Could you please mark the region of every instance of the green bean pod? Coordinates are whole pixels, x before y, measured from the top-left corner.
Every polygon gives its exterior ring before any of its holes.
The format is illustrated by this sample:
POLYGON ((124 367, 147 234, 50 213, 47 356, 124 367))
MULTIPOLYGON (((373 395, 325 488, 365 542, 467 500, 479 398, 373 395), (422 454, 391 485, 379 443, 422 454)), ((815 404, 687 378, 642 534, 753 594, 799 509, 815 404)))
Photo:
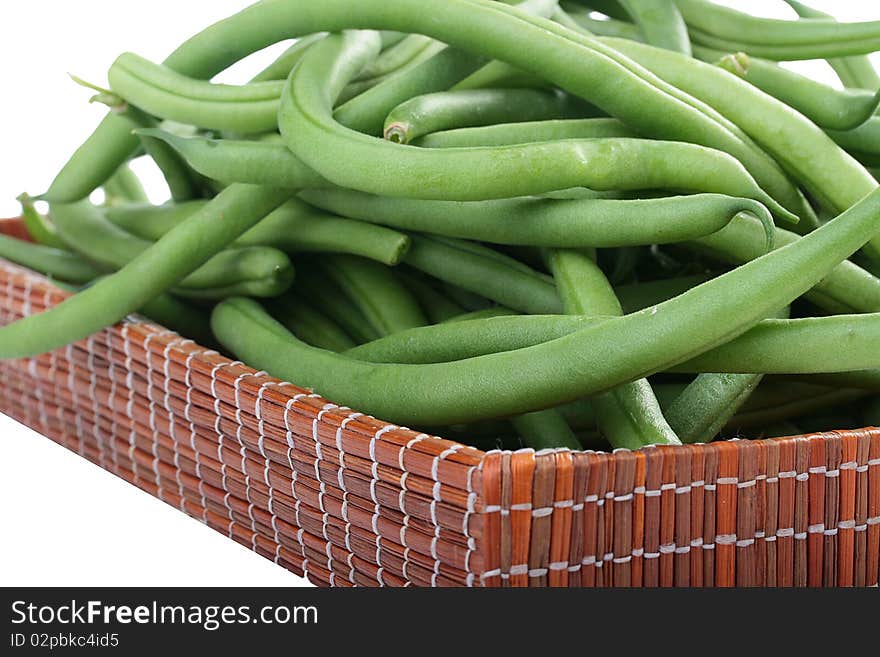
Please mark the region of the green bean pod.
POLYGON ((148 201, 146 193, 140 181, 126 162, 103 184, 107 203, 110 204, 117 202, 139 203, 148 201))
POLYGON ((273 317, 300 339, 313 346, 335 352, 342 352, 355 347, 355 342, 334 322, 324 314, 303 300, 293 295, 285 295, 273 300, 269 303, 268 307, 273 317))
POLYGON ((691 45, 686 23, 674 0, 620 0, 621 4, 643 33, 647 42, 654 46, 680 52, 686 55, 691 56, 691 45))
MULTIPOLYGON (((865 123, 876 111, 880 102, 880 91, 854 90, 839 91, 772 63, 748 56, 744 52, 725 56, 719 61, 718 65, 799 111, 819 126, 827 130, 851 130, 865 123)), ((707 53, 701 53, 701 59, 714 56, 714 50, 707 53)))
POLYGON ((35 207, 34 200, 27 194, 21 194, 17 199, 21 205, 22 213, 22 219, 26 232, 35 243, 41 245, 58 249, 64 249, 67 247, 57 234, 57 230, 48 218, 40 214, 35 207))
MULTIPOLYGON (((273 247, 288 253, 336 253, 360 256, 391 266, 400 264, 411 242, 406 235, 389 229, 324 213, 296 199, 291 199, 238 239, 234 245, 240 247, 273 247)), ((108 219, 128 232, 150 241, 158 240, 200 208, 203 203, 189 203, 180 205, 156 206, 133 206, 110 209, 106 212, 108 219)))
POLYGON ((411 247, 404 260, 410 266, 430 275, 491 300, 503 306, 526 313, 541 314, 559 313, 563 310, 552 280, 512 259, 504 257, 490 249, 460 242, 413 234, 411 247))
POLYGON ((343 87, 351 70, 358 70, 377 48, 377 39, 359 33, 326 39, 311 49, 291 78, 283 98, 279 118, 282 134, 292 151, 329 180, 340 186, 390 196, 466 201, 521 196, 581 186, 599 190, 669 188, 719 192, 758 199, 782 218, 793 219, 792 215, 760 189, 742 165, 727 154, 684 143, 621 139, 555 142, 488 149, 424 149, 393 144, 345 129, 332 118, 332 97, 325 87, 343 87), (342 63, 334 68, 334 54, 341 54, 342 63), (345 158, 336 157, 338 153, 348 153, 345 158), (384 173, 376 177, 376 168, 384 173))
POLYGON ((251 79, 252 83, 258 82, 281 81, 286 80, 293 69, 299 62, 307 49, 312 45, 326 36, 326 34, 321 33, 305 36, 298 39, 291 47, 286 50, 274 61, 251 79))
POLYGON ((49 277, 76 284, 83 284, 99 278, 104 272, 86 261, 78 255, 69 251, 39 244, 35 244, 0 234, 0 257, 27 268, 31 269, 49 277))
POLYGON ((408 100, 391 111, 385 121, 384 136, 386 140, 401 144, 408 144, 425 135, 450 129, 493 125, 515 122, 577 118, 584 116, 583 102, 559 92, 531 89, 476 89, 474 90, 442 92, 420 96, 408 100))
POLYGON ((251 184, 261 184, 294 190, 310 187, 324 187, 328 183, 281 144, 266 141, 214 140, 202 137, 181 137, 162 130, 137 130, 139 135, 160 139, 174 148, 193 169, 208 178, 227 184, 234 182, 245 182, 251 184))
POLYGON ((387 335, 424 325, 428 323, 416 299, 401 281, 395 277, 390 268, 368 260, 349 256, 334 255, 321 261, 324 272, 345 292, 348 297, 361 311, 369 324, 381 335, 387 335))
POLYGON ((223 191, 201 211, 120 270, 48 311, 0 328, 0 359, 21 358, 42 354, 84 338, 119 321, 164 291, 173 287, 209 260, 272 210, 289 198, 289 193, 257 186, 235 185, 223 191))
MULTIPOLYGON (((844 261, 804 296, 829 312, 880 312, 880 280, 869 272, 850 261, 844 261)), ((701 250, 705 250, 725 262, 738 265, 760 257, 764 254, 764 234, 754 219, 741 213, 719 232, 696 240, 691 244, 701 250)), ((791 232, 776 228, 774 242, 777 249, 796 243, 801 237, 791 232)))
MULTIPOLYGON (((880 88, 880 77, 867 56, 854 56, 842 58, 828 58, 829 65, 834 69, 844 86, 848 88, 871 89, 880 88)), ((784 0, 803 18, 822 18, 833 19, 830 15, 816 10, 794 0, 784 0)))
POLYGON ((528 73, 514 67, 502 61, 492 60, 455 84, 449 91, 467 91, 485 89, 538 89, 550 87, 548 81, 534 74, 528 73))
POLYGON ((358 344, 367 343, 378 339, 382 336, 367 319, 361 310, 334 281, 330 279, 316 263, 307 261, 304 266, 298 261, 298 275, 296 285, 292 293, 303 298, 317 310, 327 316, 358 344))
MULTIPOLYGON (((664 417, 650 384, 646 379, 639 379, 594 397, 591 401, 594 407, 598 428, 613 447, 635 449, 656 444, 680 444, 680 441, 664 417)), ((619 302, 608 280, 590 255, 570 250, 553 250, 547 256, 547 262, 557 284, 565 312, 570 315, 591 316, 603 315, 620 316, 623 312, 619 302)))
POLYGON ((460 306, 414 272, 396 272, 405 286, 409 289, 418 302, 421 309, 430 324, 438 324, 446 321, 450 321, 465 314, 465 309, 460 306))
POLYGON ((364 363, 308 347, 291 336, 253 301, 240 299, 223 302, 215 308, 211 326, 221 343, 252 366, 271 369, 282 378, 317 388, 323 395, 378 416, 413 424, 440 425, 515 415, 540 410, 601 392, 679 364, 730 340, 807 291, 878 232, 877 217, 880 210, 880 192, 874 193, 845 213, 800 240, 708 282, 676 298, 636 314, 607 320, 571 335, 530 348, 448 363, 417 366, 364 363), (701 312, 702 322, 692 322, 695 312, 701 312), (757 298, 751 292, 758 287, 765 292, 757 298), (662 348, 652 337, 662 337, 662 348))
POLYGON ((414 145, 426 148, 459 148, 500 146, 553 141, 563 139, 593 139, 635 137, 634 133, 616 119, 600 118, 509 123, 480 127, 452 129, 426 135, 414 141, 414 145))
POLYGON ((865 54, 880 50, 880 21, 853 23, 839 23, 833 20, 815 19, 793 21, 754 17, 739 11, 702 0, 675 0, 691 30, 693 40, 714 48, 718 42, 739 43, 747 46, 733 50, 742 50, 754 55, 771 59, 808 59, 865 54), (780 53, 789 53, 781 58, 780 53))
POLYGON ((545 410, 518 416, 511 418, 511 422, 522 440, 523 445, 536 450, 565 448, 577 451, 583 449, 580 442, 561 414, 554 410, 545 410))
MULTIPOLYGON (((247 247, 222 251, 180 282, 175 290, 178 294, 191 298, 214 299, 245 294, 258 297, 274 297, 289 288, 294 276, 293 269, 287 256, 278 250, 264 247, 247 247)), ((73 205, 51 205, 50 211, 61 236, 73 249, 93 262, 110 269, 120 269, 149 249, 154 244, 127 233, 105 218, 99 209, 86 202, 73 205)))
POLYGON ((748 212, 765 225, 766 240, 771 243, 774 232, 772 218, 760 203, 750 200, 709 194, 645 200, 608 200, 602 199, 566 200, 523 198, 476 202, 428 201, 382 197, 337 188, 317 191, 311 190, 301 193, 301 197, 312 204, 334 213, 395 228, 499 244, 566 248, 593 247, 603 248, 679 242, 713 234, 728 224, 739 213, 748 212))
POLYGON ((845 149, 855 158, 867 166, 875 167, 880 166, 880 117, 874 116, 855 129, 844 131, 827 130, 827 134, 841 147, 845 149))

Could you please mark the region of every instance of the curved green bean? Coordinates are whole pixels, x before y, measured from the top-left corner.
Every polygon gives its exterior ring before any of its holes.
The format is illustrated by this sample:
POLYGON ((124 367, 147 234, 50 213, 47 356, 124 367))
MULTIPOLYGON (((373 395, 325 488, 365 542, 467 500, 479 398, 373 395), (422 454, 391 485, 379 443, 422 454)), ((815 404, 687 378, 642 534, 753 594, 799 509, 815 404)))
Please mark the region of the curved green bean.
POLYGON ((283 81, 287 79, 290 73, 300 60, 307 49, 312 45, 327 35, 319 33, 301 37, 278 57, 278 58, 252 78, 251 82, 283 81))
POLYGON ((27 194, 21 194, 17 199, 21 205, 22 211, 22 219, 25 229, 32 240, 37 244, 58 249, 64 249, 67 247, 57 234, 56 229, 48 218, 40 214, 35 207, 34 200, 27 194))
POLYGON ((310 50, 287 84, 279 116, 282 134, 291 150, 330 181, 342 186, 384 195, 447 200, 481 200, 526 195, 581 186, 599 190, 675 188, 726 193, 758 199, 781 217, 791 219, 791 215, 759 188, 745 169, 729 155, 690 144, 639 140, 609 140, 565 141, 487 149, 457 149, 429 150, 392 144, 348 130, 334 121, 331 111, 334 95, 326 89, 343 87, 349 76, 373 55, 378 43, 375 36, 360 34, 329 37, 310 50), (343 152, 348 156, 342 160, 334 154, 343 152), (376 177, 377 168, 384 174, 376 177))
POLYGON ((761 204, 750 200, 709 194, 645 200, 609 200, 603 199, 565 200, 524 198, 477 202, 426 201, 381 197, 338 188, 327 190, 302 192, 301 197, 312 204, 334 213, 399 229, 500 244, 554 247, 617 247, 635 245, 673 243, 713 234, 728 224, 739 212, 748 212, 764 224, 769 244, 774 233, 772 218, 761 204))
POLYGON ((744 79, 756 87, 796 109, 822 128, 834 130, 851 130, 865 123, 876 111, 880 103, 880 91, 854 90, 839 91, 772 63, 748 56, 744 52, 725 56, 717 63, 722 68, 744 79))
MULTIPOLYGON (((873 89, 880 88, 880 77, 867 56, 853 56, 842 58, 828 58, 828 63, 835 71, 843 84, 848 88, 873 89)), ((803 18, 822 18, 833 19, 833 17, 823 12, 818 11, 794 0, 784 0, 803 18)))
POLYGON ((179 152, 188 165, 202 175, 226 184, 237 182, 266 185, 295 190, 305 188, 327 186, 327 182, 281 144, 269 141, 217 140, 201 137, 181 137, 162 130, 137 130, 139 135, 160 139, 179 152))
POLYGON ((126 162, 104 183, 104 189, 107 203, 112 204, 118 202, 130 202, 134 203, 145 202, 148 200, 146 193, 140 181, 126 162))
POLYGON ((675 0, 691 30, 692 39, 714 48, 713 42, 719 41, 743 43, 747 47, 735 48, 761 57, 776 58, 763 53, 768 52, 777 53, 784 49, 790 50, 794 59, 813 59, 831 56, 844 56, 870 53, 880 49, 880 21, 856 23, 839 23, 833 20, 813 19, 792 21, 754 17, 739 11, 703 0, 675 0))

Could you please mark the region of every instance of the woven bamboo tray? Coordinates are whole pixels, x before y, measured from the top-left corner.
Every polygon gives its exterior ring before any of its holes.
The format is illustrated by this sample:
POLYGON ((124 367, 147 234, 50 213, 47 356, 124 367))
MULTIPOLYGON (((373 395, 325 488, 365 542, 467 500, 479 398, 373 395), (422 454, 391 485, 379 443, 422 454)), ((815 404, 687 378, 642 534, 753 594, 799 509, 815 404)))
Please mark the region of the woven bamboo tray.
MULTIPOLYGON (((138 317, 133 317, 115 327, 53 353, 26 360, 0 362, 0 410, 243 545, 320 586, 647 586, 877 586, 880 567, 880 430, 839 431, 791 438, 603 453, 559 451, 485 452, 376 420, 255 371, 138 317)), ((45 278, 0 260, 0 325, 45 310, 68 296, 45 278)), ((0 222, 0 232, 22 235, 19 221, 0 222)))

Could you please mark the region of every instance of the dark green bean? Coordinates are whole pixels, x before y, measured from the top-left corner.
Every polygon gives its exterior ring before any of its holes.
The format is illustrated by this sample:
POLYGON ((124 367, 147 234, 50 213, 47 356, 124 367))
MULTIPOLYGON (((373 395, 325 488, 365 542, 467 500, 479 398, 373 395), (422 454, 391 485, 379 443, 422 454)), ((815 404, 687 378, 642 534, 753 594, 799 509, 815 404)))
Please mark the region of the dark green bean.
POLYGON ((367 320, 363 313, 336 283, 323 274, 315 263, 307 262, 305 267, 299 261, 297 284, 292 293, 303 298, 319 311, 326 315, 346 333, 359 344, 371 342, 380 338, 380 334, 367 320))
POLYGON ((432 325, 451 320, 464 314, 466 310, 460 306, 441 292, 436 289, 422 277, 411 271, 395 272, 417 300, 422 311, 432 325))
POLYGON ((577 451, 582 449, 581 444, 561 414, 553 410, 545 410, 518 416, 511 418, 511 423, 521 438, 524 445, 537 450, 565 448, 577 451))
POLYGON ((397 279, 390 268, 368 260, 351 256, 334 255, 320 261, 325 272, 346 294, 350 301, 359 308, 370 325, 382 336, 395 333, 427 324, 427 320, 421 310, 417 301, 402 282, 397 279))
POLYGON ((342 352, 355 347, 355 343, 338 325, 325 315, 303 300, 294 295, 288 294, 277 298, 268 303, 268 307, 273 317, 300 339, 309 344, 316 347, 336 352, 342 352))

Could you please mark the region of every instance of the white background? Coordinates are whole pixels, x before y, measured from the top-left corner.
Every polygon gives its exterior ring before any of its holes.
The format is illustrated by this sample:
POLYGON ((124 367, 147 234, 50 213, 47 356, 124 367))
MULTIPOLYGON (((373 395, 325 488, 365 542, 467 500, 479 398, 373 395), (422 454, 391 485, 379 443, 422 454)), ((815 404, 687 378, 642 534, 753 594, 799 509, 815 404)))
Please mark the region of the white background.
MULTIPOLYGON (((0 414, 0 585, 58 586, 295 586, 307 583, 0 414)), ((106 0, 30 0, 0 3, 0 65, 3 94, 0 125, 0 217, 17 215, 16 196, 24 191, 38 195, 102 116, 102 108, 88 105, 90 93, 69 81, 68 72, 99 84, 106 83, 106 71, 116 55, 128 49, 158 62, 191 34, 247 5, 246 0, 214 0, 210 2, 106 0)), ((815 7, 835 14, 841 20, 880 20, 880 6, 872 0, 810 0, 815 7)), ((726 4, 757 14, 786 18, 793 14, 781 0, 726 0, 726 4)), ((223 76, 224 81, 242 82, 272 55, 264 53, 223 76)), ((837 79, 824 63, 798 63, 796 69, 834 85, 837 79)), ((154 172, 142 168, 152 201, 163 202, 166 191, 154 172)))

